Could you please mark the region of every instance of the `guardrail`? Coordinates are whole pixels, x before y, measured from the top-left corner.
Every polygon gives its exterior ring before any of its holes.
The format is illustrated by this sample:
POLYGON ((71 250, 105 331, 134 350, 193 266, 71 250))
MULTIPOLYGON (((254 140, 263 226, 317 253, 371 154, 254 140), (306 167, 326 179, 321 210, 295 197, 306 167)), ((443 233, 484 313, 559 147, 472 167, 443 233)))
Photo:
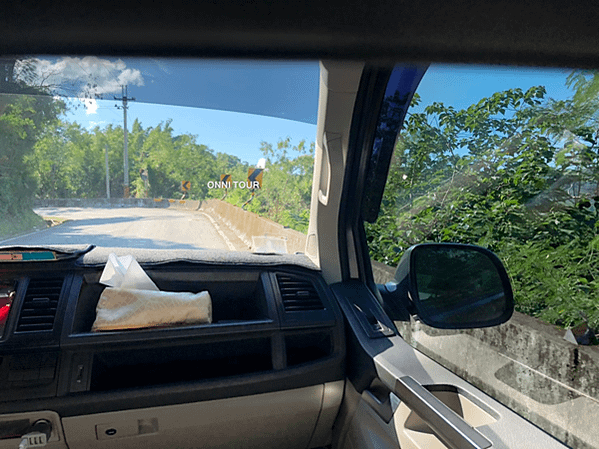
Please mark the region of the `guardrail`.
POLYGON ((109 207, 113 208, 118 207, 144 207, 167 208, 174 208, 186 210, 198 210, 201 205, 201 201, 195 200, 183 200, 156 198, 113 198, 109 199, 103 198, 82 198, 66 199, 63 198, 59 199, 37 199, 34 203, 35 207, 109 207))
POLYGON ((267 237, 276 241, 278 239, 284 242, 288 253, 304 252, 306 243, 307 236, 299 232, 286 227, 251 212, 243 210, 241 208, 217 199, 210 199, 202 202, 200 210, 209 212, 227 226, 250 248, 254 250, 262 244, 257 241, 256 237, 267 237))

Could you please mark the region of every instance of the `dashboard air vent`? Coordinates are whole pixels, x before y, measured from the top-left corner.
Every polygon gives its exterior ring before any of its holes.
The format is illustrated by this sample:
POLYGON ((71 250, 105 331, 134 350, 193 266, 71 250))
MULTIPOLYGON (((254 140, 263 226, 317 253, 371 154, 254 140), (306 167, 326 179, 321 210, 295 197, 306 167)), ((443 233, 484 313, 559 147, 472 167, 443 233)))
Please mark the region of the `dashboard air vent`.
POLYGON ((304 311, 320 310, 325 309, 318 294, 311 281, 295 275, 277 274, 276 276, 278 283, 285 312, 304 311))
POLYGON ((58 302, 64 280, 64 278, 50 278, 46 279, 31 279, 27 288, 17 327, 16 332, 27 332, 52 330, 54 321, 56 314, 58 302))

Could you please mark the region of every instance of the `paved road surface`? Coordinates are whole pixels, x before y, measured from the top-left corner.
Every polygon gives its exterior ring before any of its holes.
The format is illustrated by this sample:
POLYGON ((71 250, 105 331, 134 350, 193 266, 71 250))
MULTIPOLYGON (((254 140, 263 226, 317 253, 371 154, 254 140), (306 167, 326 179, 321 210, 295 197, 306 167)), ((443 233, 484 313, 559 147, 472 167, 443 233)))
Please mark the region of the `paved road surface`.
POLYGON ((37 245, 50 244, 92 244, 105 247, 124 247, 158 249, 229 249, 226 243, 207 217, 201 213, 180 211, 169 209, 137 208, 63 208, 54 207, 36 209, 35 212, 45 217, 61 217, 69 220, 61 225, 28 235, 0 242, 2 245, 13 244, 37 245))

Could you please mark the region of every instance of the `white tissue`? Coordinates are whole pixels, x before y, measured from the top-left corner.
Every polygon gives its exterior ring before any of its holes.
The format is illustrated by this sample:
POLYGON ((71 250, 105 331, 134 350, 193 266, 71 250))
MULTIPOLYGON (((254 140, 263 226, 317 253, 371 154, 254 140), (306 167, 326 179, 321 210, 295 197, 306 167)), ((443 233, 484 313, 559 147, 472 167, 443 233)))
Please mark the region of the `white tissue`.
POLYGON ((154 283, 141 267, 134 257, 130 255, 118 257, 112 252, 108 258, 106 265, 100 279, 100 283, 107 286, 115 288, 126 289, 147 290, 160 291, 154 283))

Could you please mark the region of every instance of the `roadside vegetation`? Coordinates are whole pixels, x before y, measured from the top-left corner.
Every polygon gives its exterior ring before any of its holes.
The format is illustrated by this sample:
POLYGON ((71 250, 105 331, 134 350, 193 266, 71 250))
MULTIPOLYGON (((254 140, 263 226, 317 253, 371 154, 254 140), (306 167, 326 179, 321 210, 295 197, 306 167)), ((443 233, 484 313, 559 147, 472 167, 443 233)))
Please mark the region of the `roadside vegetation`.
MULTIPOLYGON (((186 199, 202 200, 213 198, 221 199, 300 231, 307 231, 312 178, 313 153, 314 147, 302 141, 295 145, 288 139, 282 139, 276 144, 262 142, 260 149, 266 161, 262 189, 255 189, 253 198, 250 188, 210 188, 209 183, 220 181, 221 175, 229 174, 234 181, 247 181, 250 164, 224 152, 217 152, 198 142, 199 138, 192 135, 175 135, 169 121, 145 129, 139 121, 135 120, 128 135, 130 195, 139 198, 182 198, 181 181, 190 181, 191 189, 184 194, 186 199)), ((86 130, 78 124, 57 120, 47 129, 24 159, 31 172, 36 187, 35 196, 39 198, 106 198, 106 175, 105 152, 108 152, 110 191, 111 198, 123 198, 123 127, 115 126, 86 130)))
POLYGON ((0 241, 14 237, 15 237, 39 230, 47 228, 49 224, 43 218, 33 212, 33 209, 24 210, 17 215, 7 216, 0 219, 0 241))
MULTIPOLYGON (((506 265, 514 287, 517 310, 561 326, 587 321, 595 329, 599 328, 599 121, 599 79, 596 74, 572 73, 567 82, 576 90, 572 98, 557 102, 547 97, 542 85, 525 91, 518 88, 496 93, 461 111, 436 102, 408 116, 397 144, 378 222, 366 226, 372 258, 395 267, 406 247, 422 242, 456 242, 480 245, 496 252, 506 265)), ((416 95, 414 105, 420 101, 416 95)))
POLYGON ((31 87, 27 82, 27 67, 23 71, 23 78, 8 84, 0 72, 0 239, 22 234, 35 228, 45 227, 45 222, 32 212, 33 200, 37 190, 35 175, 27 161, 33 153, 37 141, 58 122, 60 114, 65 111, 65 103, 50 96, 42 89, 31 87))

